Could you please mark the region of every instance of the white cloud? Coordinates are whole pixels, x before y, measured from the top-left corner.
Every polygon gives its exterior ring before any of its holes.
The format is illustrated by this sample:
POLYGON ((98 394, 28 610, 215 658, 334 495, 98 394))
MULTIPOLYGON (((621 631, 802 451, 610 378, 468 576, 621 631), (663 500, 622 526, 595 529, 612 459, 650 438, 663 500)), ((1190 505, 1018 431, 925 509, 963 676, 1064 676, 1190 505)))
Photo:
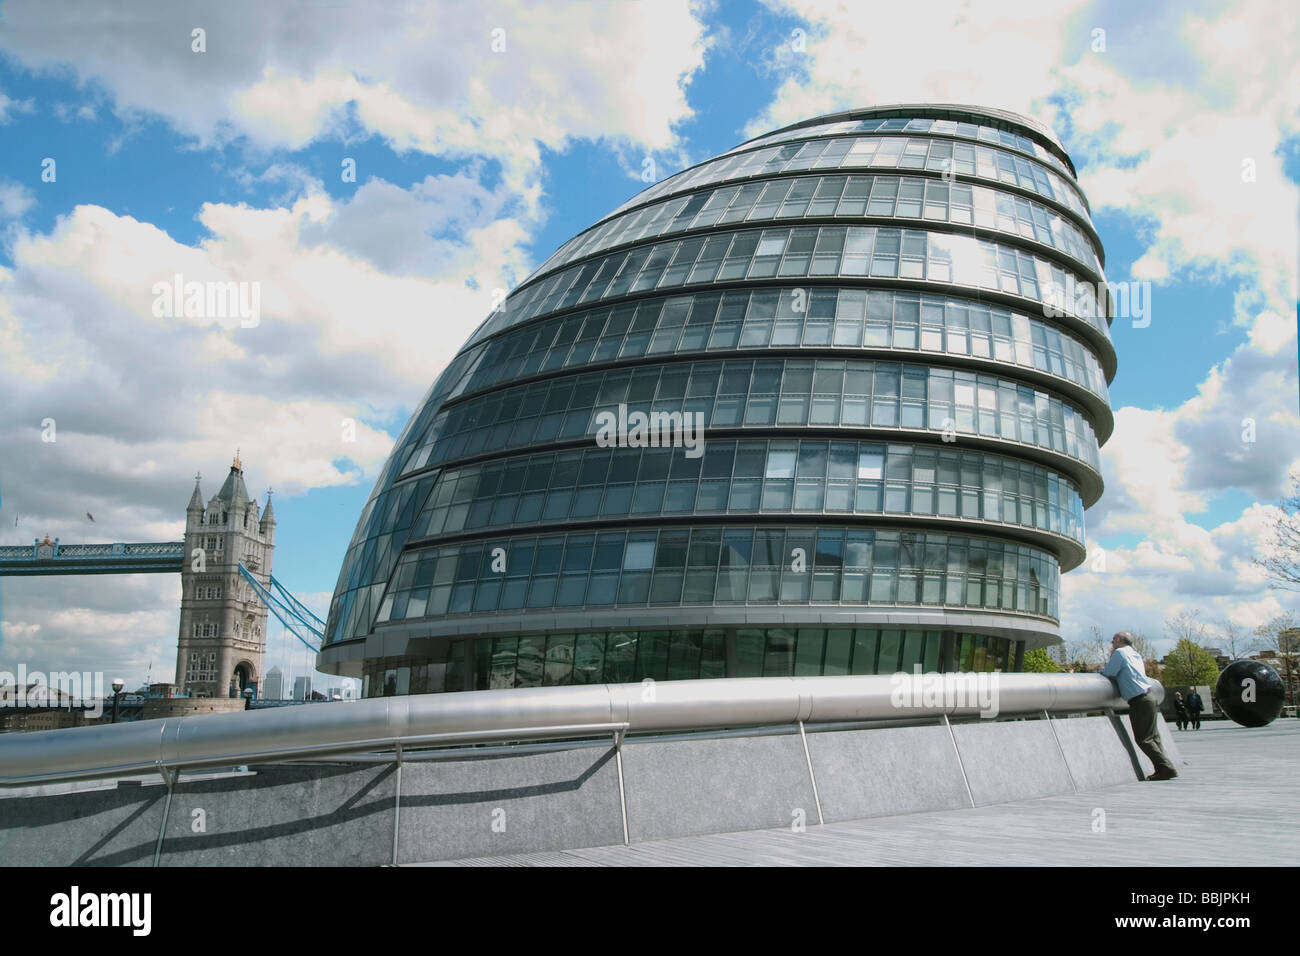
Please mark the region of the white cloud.
POLYGON ((14 114, 29 114, 35 112, 35 103, 33 99, 13 100, 0 90, 0 124, 8 123, 12 118, 14 114))
POLYGON ((1296 604, 1296 595, 1275 591, 1252 559, 1264 553, 1275 508, 1269 503, 1284 496, 1289 471, 1300 465, 1300 417, 1297 413, 1296 329, 1263 312, 1249 330, 1249 339, 1212 370, 1196 395, 1172 410, 1117 409, 1115 432, 1101 453, 1106 490, 1100 502, 1088 512, 1090 562, 1101 542, 1138 539, 1133 546, 1106 548, 1104 573, 1094 572, 1088 563, 1063 578, 1063 635, 1078 639, 1096 622, 1106 632, 1125 627, 1145 632, 1164 651, 1167 642, 1160 638, 1162 622, 1179 610, 1201 609, 1210 617, 1229 617, 1251 629, 1296 604), (1236 489, 1258 498, 1235 519, 1204 527, 1193 519, 1209 510, 1220 496, 1236 489), (1241 424, 1246 417, 1255 421, 1253 434, 1241 424))
POLYGON ((117 675, 126 678, 130 690, 144 682, 151 666, 154 681, 170 679, 174 671, 181 580, 175 575, 115 575, 68 578, 37 577, 6 580, 1 587, 0 630, 5 638, 0 648, 0 669, 14 672, 21 663, 30 671, 104 671, 106 685, 117 675))
POLYGON ((53 114, 58 121, 66 123, 76 120, 93 121, 96 117, 94 107, 88 104, 80 105, 62 102, 57 102, 53 108, 53 114))
POLYGON ((537 200, 538 143, 557 150, 574 138, 638 144, 653 151, 675 145, 674 126, 690 116, 684 88, 705 57, 704 29, 687 0, 660 0, 652 5, 518 2, 479 4, 405 2, 379 5, 285 5, 242 0, 217 5, 197 3, 118 4, 110 17, 99 0, 51 6, 32 0, 6 3, 0 47, 28 68, 72 71, 80 81, 102 84, 119 115, 156 114, 205 145, 245 136, 256 147, 297 149, 319 139, 381 136, 396 148, 459 158, 485 156, 502 160, 511 189, 537 200), (191 30, 198 24, 206 31, 206 53, 192 52, 191 30), (504 36, 504 51, 493 52, 494 37, 504 36))
POLYGON ((16 219, 20 217, 35 204, 35 197, 28 188, 20 184, 0 180, 0 221, 16 219))
POLYGON ((115 447, 137 460, 156 456, 177 461, 181 475, 227 451, 252 429, 266 435, 260 466, 285 491, 356 479, 329 463, 345 456, 372 472, 386 452, 386 438, 342 448, 338 439, 340 419, 385 420, 411 404, 490 309, 491 286, 517 278, 531 266, 520 245, 530 237, 517 221, 502 216, 504 201, 468 177, 439 177, 403 190, 375 180, 347 201, 308 195, 287 209, 207 204, 198 217, 210 236, 194 247, 178 243, 160 229, 96 206, 79 206, 46 234, 21 233, 13 245, 13 267, 0 270, 0 392, 10 413, 2 427, 11 441, 50 454, 77 444, 70 458, 112 462, 115 447), (261 323, 244 329, 238 314, 223 318, 156 317, 154 285, 178 274, 188 281, 257 282, 261 291, 261 323), (35 425, 47 416, 58 421, 59 441, 43 448, 35 425), (388 228, 365 228, 376 217, 388 228))
MULTIPOLYGON (((1190 92, 1143 91, 1106 64, 1081 66, 1074 80, 1089 84, 1086 104, 1075 117, 1076 127, 1090 129, 1083 139, 1094 160, 1080 177, 1095 211, 1119 210, 1146 227, 1147 247, 1132 267, 1133 277, 1161 282, 1182 277, 1208 281, 1231 279, 1240 282, 1234 322, 1249 327, 1260 309, 1286 310, 1295 302, 1298 237, 1296 212, 1300 189, 1285 176, 1280 148, 1283 138, 1296 132, 1296 114, 1280 94, 1272 103, 1258 103, 1246 90, 1223 87, 1219 108, 1190 92), (1107 123, 1121 123, 1128 135, 1110 139, 1107 123), (1164 129, 1157 116, 1173 128, 1164 129), (1140 157, 1128 162, 1125 154, 1140 157)), ((1280 62, 1274 64, 1279 80, 1292 66, 1280 62)), ((1156 315, 1155 321, 1174 321, 1173 317, 1156 315)))
POLYGON ((913 6, 887 6, 815 0, 775 0, 769 4, 810 24, 804 52, 795 51, 789 41, 769 53, 769 65, 779 73, 788 73, 770 105, 747 127, 750 135, 826 112, 876 104, 930 102, 974 103, 1009 109, 1051 122, 1055 112, 1045 97, 1059 85, 1058 69, 1090 41, 1087 29, 1065 27, 1087 5, 1081 0, 1055 4, 1016 0, 974 9, 960 0, 913 6))
MULTIPOLYGON (((194 470, 211 471, 240 446, 253 494, 270 485, 285 493, 371 481, 392 447, 387 430, 397 428, 438 372, 491 309, 491 286, 515 280, 533 266, 522 247, 531 238, 504 190, 484 190, 471 174, 427 178, 406 191, 375 179, 345 201, 312 192, 285 209, 208 203, 198 217, 208 236, 190 247, 153 225, 94 206, 78 206, 45 233, 19 231, 11 246, 12 265, 0 271, 0 473, 4 494, 0 540, 10 543, 49 533, 66 541, 177 540, 194 470), (238 318, 155 317, 153 284, 179 273, 188 281, 260 282, 260 324, 245 329, 238 318), (53 418, 56 441, 42 442, 44 420, 53 418), (370 228, 376 217, 389 228, 370 228)), ((140 669, 145 648, 116 644, 114 635, 144 634, 165 649, 154 676, 171 671, 177 599, 166 583, 145 578, 128 610, 111 606, 111 588, 95 582, 51 603, 49 587, 11 584, 5 592, 3 657, 62 666, 75 657, 87 619, 104 638, 91 657, 140 669)))
POLYGON ((461 274, 480 286, 503 286, 526 277, 528 267, 520 248, 529 239, 524 222, 507 216, 512 212, 520 213, 509 190, 501 183, 492 191, 482 185, 477 167, 471 166, 453 175, 430 176, 406 189, 375 179, 359 187, 351 200, 328 217, 305 223, 302 233, 303 244, 326 243, 363 258, 385 274, 415 276, 461 274), (442 242, 442 237, 464 235, 466 241, 459 243, 442 242))

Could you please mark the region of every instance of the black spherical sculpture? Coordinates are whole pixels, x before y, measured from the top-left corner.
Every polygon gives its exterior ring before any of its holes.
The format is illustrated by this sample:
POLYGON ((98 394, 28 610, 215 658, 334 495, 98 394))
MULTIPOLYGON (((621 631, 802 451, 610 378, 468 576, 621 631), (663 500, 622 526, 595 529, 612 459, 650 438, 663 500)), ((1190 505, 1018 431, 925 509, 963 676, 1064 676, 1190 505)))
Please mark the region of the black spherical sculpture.
POLYGON ((1285 690, 1281 678, 1270 666, 1256 660, 1237 660, 1230 663, 1221 673, 1216 684, 1215 695, 1220 707, 1233 720, 1244 727, 1259 727, 1267 725, 1279 715, 1284 704, 1285 690))

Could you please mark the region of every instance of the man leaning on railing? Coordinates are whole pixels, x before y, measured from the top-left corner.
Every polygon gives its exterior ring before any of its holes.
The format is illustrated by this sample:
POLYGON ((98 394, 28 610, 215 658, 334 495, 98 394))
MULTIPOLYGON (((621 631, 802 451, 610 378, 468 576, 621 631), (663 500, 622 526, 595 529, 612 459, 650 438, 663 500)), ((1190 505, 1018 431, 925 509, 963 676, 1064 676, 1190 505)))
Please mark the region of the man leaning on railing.
POLYGON ((1156 771, 1146 779, 1153 781, 1173 779, 1178 776, 1176 769, 1163 751, 1157 721, 1158 707, 1149 693, 1152 683, 1146 676, 1142 657, 1132 646, 1132 634, 1121 630, 1112 637, 1112 656, 1099 672, 1116 683, 1119 694, 1129 703, 1129 720, 1137 744, 1153 763, 1156 771))

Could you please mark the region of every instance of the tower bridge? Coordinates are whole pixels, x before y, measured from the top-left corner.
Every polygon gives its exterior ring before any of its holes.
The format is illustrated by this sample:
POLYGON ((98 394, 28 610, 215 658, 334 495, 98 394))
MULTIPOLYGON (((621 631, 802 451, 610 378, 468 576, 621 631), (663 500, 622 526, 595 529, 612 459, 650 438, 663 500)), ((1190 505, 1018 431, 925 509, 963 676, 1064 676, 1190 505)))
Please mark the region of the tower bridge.
POLYGON ((48 536, 28 546, 0 546, 0 579, 25 576, 151 573, 180 573, 182 588, 175 683, 190 697, 237 695, 249 687, 256 691, 263 678, 268 608, 310 649, 317 650, 323 623, 271 576, 276 521, 269 490, 264 507, 248 494, 238 453, 222 486, 204 505, 199 474, 186 511, 185 539, 170 542, 65 544, 48 536))

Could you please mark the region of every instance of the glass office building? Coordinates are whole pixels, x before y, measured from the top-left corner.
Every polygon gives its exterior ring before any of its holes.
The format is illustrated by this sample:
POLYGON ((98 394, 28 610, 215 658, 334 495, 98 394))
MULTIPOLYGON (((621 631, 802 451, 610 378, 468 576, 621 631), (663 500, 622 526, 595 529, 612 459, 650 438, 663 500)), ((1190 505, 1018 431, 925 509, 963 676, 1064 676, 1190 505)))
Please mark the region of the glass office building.
POLYGON ((1084 510, 1102 494, 1098 449, 1114 426, 1106 386, 1116 373, 1102 250, 1069 158, 1049 128, 1005 111, 946 105, 867 108, 809 120, 757 138, 652 186, 562 246, 480 326, 430 389, 396 444, 355 529, 329 613, 320 669, 362 677, 366 696, 636 680, 1020 668, 1024 650, 1058 642, 1059 576, 1084 560, 1084 510))

